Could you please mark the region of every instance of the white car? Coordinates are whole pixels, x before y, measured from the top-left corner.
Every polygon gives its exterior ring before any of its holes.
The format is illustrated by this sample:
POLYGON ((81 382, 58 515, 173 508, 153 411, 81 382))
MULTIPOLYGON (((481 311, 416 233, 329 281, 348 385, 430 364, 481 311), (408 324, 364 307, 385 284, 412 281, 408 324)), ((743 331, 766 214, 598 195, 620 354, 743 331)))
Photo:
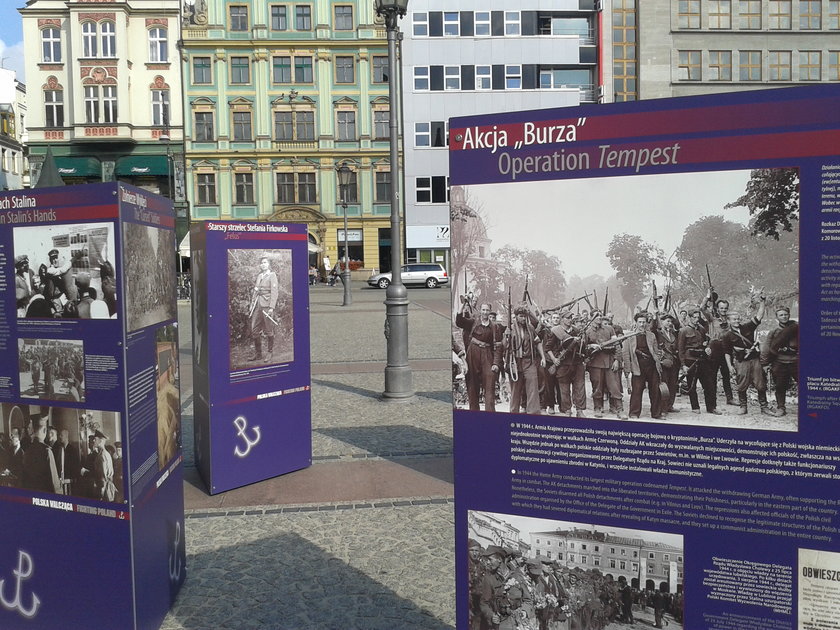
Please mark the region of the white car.
MULTIPOLYGON (((432 263, 410 263, 402 266, 401 271, 401 278, 404 285, 424 285, 429 288, 435 288, 441 285, 445 285, 449 283, 448 275, 442 264, 432 263)), ((388 287, 392 280, 392 276, 391 272, 372 274, 367 281, 370 286, 384 289, 388 287)))

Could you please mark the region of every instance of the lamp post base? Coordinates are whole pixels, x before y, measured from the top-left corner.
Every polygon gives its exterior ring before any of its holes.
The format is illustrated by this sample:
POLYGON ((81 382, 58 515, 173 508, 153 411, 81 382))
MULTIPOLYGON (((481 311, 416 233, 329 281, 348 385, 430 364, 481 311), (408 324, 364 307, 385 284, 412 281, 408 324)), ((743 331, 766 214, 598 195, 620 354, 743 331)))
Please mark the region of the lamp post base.
POLYGON ((342 306, 348 306, 352 305, 352 296, 350 282, 350 275, 351 275, 349 270, 344 270, 341 275, 343 286, 343 301, 342 306))
POLYGON ((386 307, 385 336, 387 341, 387 362, 385 370, 385 390, 382 395, 384 401, 405 401, 414 397, 411 368, 408 364, 408 301, 406 287, 401 284, 397 285, 393 283, 386 289, 386 299, 384 303, 386 307))

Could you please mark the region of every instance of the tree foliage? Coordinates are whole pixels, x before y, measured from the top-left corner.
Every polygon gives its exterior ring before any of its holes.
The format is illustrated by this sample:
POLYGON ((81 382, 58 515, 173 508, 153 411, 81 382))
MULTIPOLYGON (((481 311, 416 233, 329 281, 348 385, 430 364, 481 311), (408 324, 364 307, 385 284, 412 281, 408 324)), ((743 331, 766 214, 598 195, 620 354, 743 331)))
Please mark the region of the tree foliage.
POLYGON ((665 268, 665 258, 663 250, 655 245, 644 241, 640 236, 623 233, 614 236, 607 250, 607 255, 614 270, 621 283, 621 297, 629 307, 638 304, 643 298, 645 294, 645 289, 654 275, 661 274, 665 268))
POLYGON ((778 241, 782 232, 792 232, 794 223, 799 219, 799 176, 797 168, 785 169, 756 169, 751 171, 750 179, 746 186, 745 194, 734 201, 727 204, 724 208, 747 207, 752 218, 752 235, 767 235, 778 241))

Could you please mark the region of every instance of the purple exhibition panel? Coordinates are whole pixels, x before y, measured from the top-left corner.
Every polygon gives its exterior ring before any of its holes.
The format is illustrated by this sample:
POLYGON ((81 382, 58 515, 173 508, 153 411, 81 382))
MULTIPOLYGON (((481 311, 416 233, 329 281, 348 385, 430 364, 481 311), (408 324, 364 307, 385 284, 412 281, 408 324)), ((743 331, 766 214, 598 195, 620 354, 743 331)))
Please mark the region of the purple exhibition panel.
POLYGON ((183 509, 175 299, 167 289, 169 267, 174 267, 174 219, 171 202, 136 188, 116 183, 0 193, 0 263, 4 266, 3 319, 0 329, 0 501, 0 529, 17 533, 0 546, 0 628, 158 628, 184 579, 183 509), (95 598, 91 596, 89 575, 109 576, 97 583, 95 598))
POLYGON ((627 623, 678 630, 814 630, 840 627, 840 519, 838 515, 840 368, 840 86, 817 86, 458 118, 450 121, 450 200, 452 223, 454 448, 455 453, 457 628, 581 628, 595 618, 611 629, 627 623))
POLYGON ((306 225, 210 221, 192 228, 191 241, 194 298, 193 303, 194 349, 195 433, 197 466, 211 495, 306 467, 311 464, 311 414, 307 240, 306 225))

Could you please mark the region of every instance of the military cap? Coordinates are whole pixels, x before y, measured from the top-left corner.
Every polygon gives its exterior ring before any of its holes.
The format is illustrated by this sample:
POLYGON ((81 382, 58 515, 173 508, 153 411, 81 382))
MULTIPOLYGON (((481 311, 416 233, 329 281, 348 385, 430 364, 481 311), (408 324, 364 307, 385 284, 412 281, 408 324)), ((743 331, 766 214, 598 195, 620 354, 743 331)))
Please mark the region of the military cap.
POLYGON ((543 567, 542 563, 539 559, 535 558, 527 559, 527 568, 529 572, 537 574, 541 574, 543 571, 543 567))
POLYGON ((28 264, 29 260, 28 259, 28 255, 22 254, 24 255, 20 255, 16 256, 14 261, 15 267, 18 267, 24 263, 28 264))
POLYGON ((99 430, 98 429, 94 431, 93 436, 93 437, 97 438, 108 439, 108 436, 107 436, 99 430))
POLYGON ((781 311, 786 313, 786 314, 790 315, 790 308, 786 306, 780 306, 776 307, 774 312, 777 313, 781 311))
POLYGON ((49 258, 58 257, 59 253, 60 252, 56 249, 52 249, 48 252, 48 256, 49 258))
POLYGON ((504 559, 507 555, 505 550, 501 547, 494 545, 490 545, 484 550, 482 555, 487 556, 498 555, 504 559))

